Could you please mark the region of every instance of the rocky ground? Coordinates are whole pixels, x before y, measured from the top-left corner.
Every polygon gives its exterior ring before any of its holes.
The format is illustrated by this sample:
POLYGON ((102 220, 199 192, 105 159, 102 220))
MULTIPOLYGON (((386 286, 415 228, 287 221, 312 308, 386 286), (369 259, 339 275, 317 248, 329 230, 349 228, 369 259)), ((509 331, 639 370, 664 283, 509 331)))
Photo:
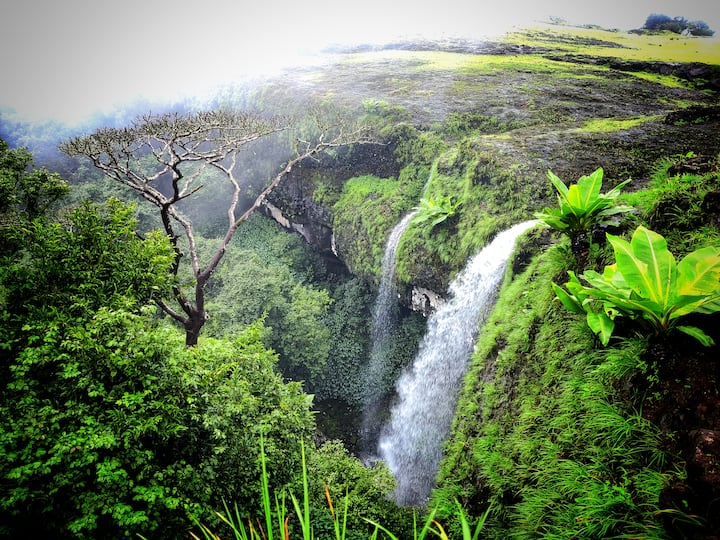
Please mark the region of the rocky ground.
MULTIPOLYGON (((490 174, 501 169, 516 174, 515 189, 535 194, 528 214, 552 201, 545 175, 548 168, 569 182, 602 166, 609 185, 631 178, 627 191, 646 186, 658 159, 690 152, 712 156, 720 153, 720 102, 717 91, 720 66, 693 62, 639 61, 633 56, 622 58, 628 49, 609 31, 606 38, 567 36, 538 30, 505 42, 486 43, 448 42, 395 43, 380 47, 361 47, 348 51, 336 51, 331 66, 294 71, 267 90, 268 99, 286 99, 298 93, 356 105, 368 99, 403 107, 410 122, 420 130, 439 128, 452 113, 469 114, 498 123, 502 130, 472 137, 469 149, 488 165, 477 175, 490 174), (599 52, 595 55, 579 54, 583 46, 599 52)), ((297 178, 287 183, 293 189, 276 192, 275 197, 300 221, 311 226, 316 215, 326 215, 322 226, 327 228, 332 217, 313 207, 310 183, 297 178)), ((373 151, 355 157, 352 171, 386 177, 398 172, 387 153, 373 151)), ((443 280, 431 279, 419 285, 429 288, 443 280)), ((345 178, 348 171, 341 165, 336 173, 345 178)), ((339 162, 320 164, 331 169, 339 162)))

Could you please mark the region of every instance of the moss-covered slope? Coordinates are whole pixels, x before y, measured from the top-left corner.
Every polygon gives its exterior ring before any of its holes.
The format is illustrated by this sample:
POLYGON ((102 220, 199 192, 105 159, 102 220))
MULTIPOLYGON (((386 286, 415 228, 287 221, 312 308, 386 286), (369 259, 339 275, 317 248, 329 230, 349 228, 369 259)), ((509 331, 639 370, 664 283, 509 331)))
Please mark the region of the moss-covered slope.
MULTIPOLYGON (((447 202, 453 213, 435 227, 415 221, 404 235, 398 250, 397 273, 402 285, 427 287, 442 294, 453 275, 498 231, 556 201, 545 174, 549 168, 568 183, 602 166, 607 190, 630 177, 625 202, 636 207, 636 214, 616 234, 627 234, 640 223, 663 234, 678 257, 703 245, 719 244, 720 187, 717 159, 720 148, 717 78, 720 50, 717 41, 627 34, 595 30, 547 28, 521 32, 498 44, 430 44, 342 54, 332 70, 304 72, 301 84, 306 94, 353 103, 363 99, 395 125, 389 136, 398 164, 398 177, 368 176, 338 185, 318 177, 319 184, 337 186, 332 200, 333 227, 339 254, 355 274, 376 276, 388 231, 421 199, 447 202)), ((720 399, 717 345, 706 349, 689 338, 675 336, 663 342, 649 340, 645 328, 622 324, 607 349, 600 346, 582 318, 565 311, 553 298, 551 282, 562 283, 575 264, 567 239, 539 231, 524 244, 480 339, 462 395, 433 498, 442 519, 452 514, 456 498, 474 517, 491 508, 485 533, 490 538, 710 538, 720 527, 720 399)), ((613 259, 607 247, 593 247, 587 265, 599 270, 613 259)), ((701 317, 697 323, 719 343, 720 321, 717 315, 701 317)), ((461 533, 449 522, 454 538, 461 533)))
POLYGON ((361 183, 335 182, 333 169, 318 170, 305 192, 317 194, 330 206, 339 199, 383 200, 382 219, 377 221, 377 204, 343 204, 331 209, 339 255, 354 273, 370 277, 377 276, 384 239, 420 196, 463 200, 458 216, 430 235, 420 227, 411 227, 405 236, 398 255, 398 277, 404 285, 420 285, 443 295, 450 279, 490 236, 514 222, 522 221, 555 198, 544 177, 548 168, 569 181, 603 166, 609 186, 632 177, 632 190, 648 185, 654 162, 663 157, 691 152, 713 155, 719 152, 717 92, 708 86, 720 69, 720 43, 713 39, 640 36, 626 33, 552 26, 518 32, 497 43, 412 43, 387 45, 384 49, 338 53, 331 69, 310 69, 290 74, 287 79, 265 90, 263 100, 287 99, 299 90, 307 97, 355 105, 360 102, 395 126, 389 133, 389 146, 395 153, 397 175, 386 179, 404 186, 392 195, 381 183, 388 165, 366 166, 363 171, 378 177, 378 192, 353 192, 361 183), (356 251, 356 239, 373 243, 356 251), (326 186, 337 192, 328 199, 326 186))
MULTIPOLYGON (((720 408, 718 346, 705 347, 680 332, 661 339, 637 323, 625 321, 607 348, 600 345, 581 317, 567 311, 555 299, 550 284, 564 282, 575 263, 567 238, 558 239, 546 230, 527 240, 521 250, 528 265, 509 272, 495 309, 483 329, 459 403, 452 437, 448 442, 433 502, 443 508, 451 508, 455 498, 478 517, 490 505, 487 538, 713 538, 720 525, 720 408)), ((677 257, 703 245, 718 245, 717 213, 701 211, 720 194, 720 176, 716 159, 704 164, 705 174, 688 174, 687 167, 700 167, 693 156, 662 161, 648 190, 630 195, 627 200, 637 205, 638 219, 626 224, 628 230, 641 222, 665 234, 677 257), (685 210, 671 214, 665 211, 669 206, 685 210), (694 213, 692 226, 685 218, 694 213)), ((600 269, 613 261, 609 247, 594 246, 587 267, 600 269)), ((718 314, 699 316, 692 320, 719 341, 718 314)))

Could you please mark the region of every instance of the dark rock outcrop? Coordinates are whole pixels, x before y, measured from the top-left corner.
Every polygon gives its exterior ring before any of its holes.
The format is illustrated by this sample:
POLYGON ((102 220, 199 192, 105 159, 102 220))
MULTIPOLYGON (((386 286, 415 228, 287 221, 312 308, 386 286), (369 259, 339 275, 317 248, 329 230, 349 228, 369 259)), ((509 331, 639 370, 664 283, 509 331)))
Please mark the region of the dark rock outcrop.
POLYGON ((333 186, 339 193, 343 183, 352 177, 367 174, 371 174, 381 177, 392 177, 399 174, 398 165, 393 155, 394 147, 389 144, 363 144, 343 149, 332 157, 326 155, 317 160, 311 159, 305 160, 288 175, 268 197, 266 203, 261 207, 263 212, 287 229, 298 233, 323 256, 334 264, 341 262, 335 248, 333 233, 333 219, 331 207, 323 201, 318 201, 314 191, 322 184, 333 186))
POLYGON ((600 66, 606 66, 614 70, 628 72, 641 72, 673 76, 695 83, 698 88, 720 91, 720 66, 696 62, 689 63, 628 60, 613 58, 571 54, 553 54, 544 55, 549 59, 559 61, 600 66))

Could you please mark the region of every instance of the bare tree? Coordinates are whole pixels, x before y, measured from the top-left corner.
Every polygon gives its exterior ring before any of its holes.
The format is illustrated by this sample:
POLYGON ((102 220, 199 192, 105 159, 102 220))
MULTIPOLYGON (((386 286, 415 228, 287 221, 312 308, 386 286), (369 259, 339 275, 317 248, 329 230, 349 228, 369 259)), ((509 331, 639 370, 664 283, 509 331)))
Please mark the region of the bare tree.
POLYGON ((249 206, 241 209, 240 151, 248 143, 298 126, 287 118, 271 117, 236 111, 217 111, 186 114, 171 113, 139 116, 128 128, 102 128, 89 135, 73 138, 61 145, 61 150, 71 156, 86 156, 110 178, 128 186, 158 208, 163 226, 175 250, 175 257, 172 271, 176 277, 186 248, 194 279, 194 292, 188 295, 177 280, 171 291, 180 309, 175 308, 163 298, 156 298, 158 306, 185 328, 187 346, 195 345, 208 315, 205 309, 205 288, 239 226, 257 210, 271 192, 298 164, 307 159, 316 159, 322 153, 330 149, 350 144, 376 142, 370 128, 354 121, 316 109, 307 112, 312 121, 312 135, 295 139, 294 152, 249 206), (192 222, 178 209, 178 204, 202 189, 203 173, 209 168, 220 171, 230 186, 232 194, 226 207, 227 226, 224 236, 213 253, 201 263, 192 222), (184 247, 179 241, 184 238, 184 247))

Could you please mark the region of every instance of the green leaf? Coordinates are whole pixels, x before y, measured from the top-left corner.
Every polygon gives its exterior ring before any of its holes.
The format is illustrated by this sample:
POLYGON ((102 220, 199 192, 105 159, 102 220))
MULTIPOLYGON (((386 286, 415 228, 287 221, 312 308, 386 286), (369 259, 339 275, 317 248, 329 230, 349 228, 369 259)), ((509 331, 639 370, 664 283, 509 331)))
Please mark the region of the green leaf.
POLYGON ((604 312, 593 312, 589 311, 586 316, 587 324, 593 332, 599 336, 601 343, 605 346, 607 345, 614 329, 614 321, 604 312))
POLYGON ((707 314, 711 314, 720 311, 720 289, 715 294, 710 297, 701 305, 696 308, 697 313, 707 314))
POLYGON ((702 331, 701 329, 694 326, 677 326, 676 328, 680 331, 697 339, 702 345, 706 346, 710 346, 714 345, 713 339, 702 331))
POLYGON ((632 236, 631 245, 638 258, 646 262, 650 273, 649 280, 653 283, 651 299, 662 305, 665 309, 675 295, 676 277, 676 262, 674 257, 667 247, 667 243, 661 235, 640 226, 632 236))
POLYGON ((669 319, 676 319, 682 316, 692 313, 697 313, 710 314, 720 310, 720 303, 718 303, 720 297, 706 296, 680 296, 675 302, 670 313, 669 319))
POLYGON ((608 233, 607 237, 614 249, 616 259, 617 269, 631 288, 642 297, 652 300, 666 309, 675 293, 674 286, 676 275, 676 265, 674 257, 667 249, 666 240, 660 235, 641 226, 633 234, 631 243, 608 233))
MULTIPOLYGON (((604 198, 609 199, 614 199, 618 197, 620 192, 627 184, 631 182, 631 179, 627 179, 616 186, 608 192, 604 194, 604 198)), ((627 210, 632 210, 632 207, 628 207, 624 207, 629 209, 627 210)))
MULTIPOLYGON (((589 175, 581 177, 576 185, 572 186, 569 190, 572 194, 574 187, 577 199, 573 198, 572 201, 577 208, 584 211, 596 205, 600 200, 600 193, 602 185, 603 172, 603 168, 599 168, 589 175)), ((569 194, 568 200, 572 200, 569 194)))
POLYGON ((697 250, 687 255, 679 262, 677 267, 678 275, 678 294, 692 296, 713 294, 718 288, 720 277, 720 248, 710 246, 697 250))
POLYGON ((629 212, 633 210, 633 207, 626 205, 614 205, 603 209, 600 215, 603 217, 609 217, 614 216, 620 214, 629 212))
POLYGON ((572 312, 579 314, 584 314, 585 310, 583 309, 582 305, 575 296, 569 294, 561 287, 554 283, 551 283, 557 297, 566 309, 572 312))
POLYGON ((558 209, 553 209, 545 208, 543 212, 539 212, 535 213, 535 217, 545 223, 550 227, 554 229, 562 232, 568 228, 568 224, 564 221, 563 217, 558 209))
POLYGON ((581 177, 576 184, 567 186, 551 171, 547 171, 547 176, 557 191, 558 201, 558 208, 552 210, 547 208, 535 215, 553 229, 569 234, 588 230, 599 224, 611 222, 613 217, 632 209, 626 206, 614 206, 613 200, 619 193, 621 187, 627 184, 629 180, 624 182, 611 191, 612 197, 600 193, 602 185, 603 169, 599 168, 589 175, 581 177))
POLYGON ((562 196, 563 199, 566 199, 568 195, 568 188, 560 178, 555 175, 552 171, 548 170, 547 172, 547 176, 556 189, 558 193, 562 196))

